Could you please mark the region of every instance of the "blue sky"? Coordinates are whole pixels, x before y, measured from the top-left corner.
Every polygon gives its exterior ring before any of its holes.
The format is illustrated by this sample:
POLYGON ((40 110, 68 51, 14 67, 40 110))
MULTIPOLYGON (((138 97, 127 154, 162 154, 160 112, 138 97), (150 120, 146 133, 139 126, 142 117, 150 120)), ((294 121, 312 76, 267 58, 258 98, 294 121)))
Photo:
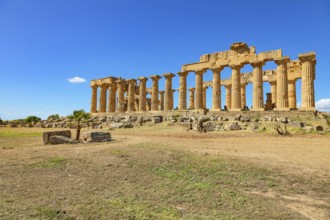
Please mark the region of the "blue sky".
MULTIPOLYGON (((330 109, 329 69, 330 63, 330 0, 271 0, 267 1, 257 0, 246 1, 242 0, 223 1, 219 0, 188 1, 168 0, 52 0, 0 0, 0 118, 5 119, 24 118, 32 114, 44 118, 51 114, 69 115, 75 109, 84 109, 89 112, 91 92, 89 85, 91 79, 112 76, 127 78, 133 78, 180 71, 182 65, 199 61, 199 57, 203 54, 227 50, 233 42, 245 42, 251 46, 255 46, 258 52, 276 49, 283 49, 283 53, 293 60, 298 58, 298 54, 315 50, 317 57, 315 92, 319 109, 330 109), (87 80, 82 83, 71 83, 67 80, 77 76, 87 80)), ((252 84, 247 89, 247 103, 251 106, 252 92, 252 84)), ((194 86, 194 73, 188 75, 188 87, 194 86)), ((227 67, 222 74, 222 78, 228 78, 231 72, 227 67)), ((208 89, 207 105, 211 108, 211 89, 208 89)), ((277 68, 273 62, 268 62, 264 69, 277 68)), ((300 80, 297 84, 297 98, 300 103, 300 80)), ((204 80, 212 80, 211 72, 206 72, 204 80)), ((244 65, 243 72, 252 70, 252 66, 244 65)), ((178 88, 178 76, 173 81, 173 87, 178 88)), ((160 79, 160 89, 164 88, 164 79, 160 79)), ((265 84, 265 92, 269 92, 269 85, 265 84)), ((222 100, 224 105, 224 91, 222 87, 222 100)), ((151 80, 147 80, 147 86, 151 87, 151 80)), ((175 94, 175 106, 177 106, 177 94, 175 94)))

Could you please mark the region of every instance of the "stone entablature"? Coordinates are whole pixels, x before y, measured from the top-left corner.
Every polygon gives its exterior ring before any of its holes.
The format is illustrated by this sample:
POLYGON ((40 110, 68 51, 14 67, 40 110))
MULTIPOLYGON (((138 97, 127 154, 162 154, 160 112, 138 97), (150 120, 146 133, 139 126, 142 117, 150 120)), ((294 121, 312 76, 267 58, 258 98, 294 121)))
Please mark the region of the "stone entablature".
POLYGON ((182 66, 181 71, 176 74, 168 73, 135 79, 125 79, 113 77, 109 77, 93 80, 91 81, 90 85, 92 89, 91 113, 147 111, 166 111, 173 110, 174 106, 173 93, 179 91, 178 110, 191 110, 204 111, 206 107, 206 89, 212 88, 212 111, 221 111, 221 86, 226 87, 226 101, 225 110, 234 111, 240 111, 247 108, 246 103, 246 93, 245 88, 248 83, 253 83, 253 105, 251 110, 258 111, 262 111, 266 109, 265 105, 271 103, 275 110, 288 110, 297 108, 296 101, 296 81, 301 78, 302 84, 302 104, 301 109, 306 110, 315 110, 315 96, 314 91, 315 69, 316 60, 314 52, 305 53, 298 56, 299 60, 292 60, 288 57, 283 55, 281 49, 257 53, 255 47, 249 47, 246 43, 240 42, 231 45, 230 50, 202 55, 199 62, 187 64, 182 66), (187 76, 191 71, 196 75, 195 88, 187 88, 187 76), (268 82, 271 86, 270 96, 271 100, 264 100, 263 82, 268 82), (232 68, 232 74, 230 78, 226 79, 221 79, 221 71, 226 67, 232 68), (271 70, 263 70, 263 66, 270 61, 274 61, 277 65, 277 69, 271 70), (213 73, 213 79, 210 81, 203 81, 203 75, 210 69, 213 73), (178 90, 173 90, 172 85, 172 81, 174 77, 179 77, 179 86, 178 90), (252 72, 240 73, 244 65, 250 65, 254 68, 252 72), (158 84, 163 77, 165 82, 165 91, 159 91, 158 84), (152 83, 152 88, 146 88, 146 82, 149 78, 152 83), (189 103, 187 103, 187 94, 189 91, 189 103), (97 98, 99 93, 99 103, 97 98), (150 98, 146 97, 150 94, 150 98))

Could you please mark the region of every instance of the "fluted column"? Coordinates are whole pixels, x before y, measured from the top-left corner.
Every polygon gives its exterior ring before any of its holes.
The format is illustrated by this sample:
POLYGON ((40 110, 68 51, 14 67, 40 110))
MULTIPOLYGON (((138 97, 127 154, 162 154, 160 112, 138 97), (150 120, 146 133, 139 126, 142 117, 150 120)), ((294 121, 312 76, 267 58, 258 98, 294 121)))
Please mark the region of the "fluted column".
POLYGON ((304 54, 299 54, 299 59, 301 62, 302 69, 301 82, 302 93, 301 95, 302 99, 301 108, 299 109, 306 110, 315 110, 315 97, 314 90, 315 70, 316 59, 315 56, 315 52, 312 52, 304 54))
POLYGON ((276 81, 272 81, 270 82, 269 82, 271 86, 271 94, 272 104, 275 104, 276 107, 277 95, 277 83, 276 81))
POLYGON ((241 83, 241 108, 245 107, 246 105, 246 87, 247 83, 241 83))
POLYGON ((115 82, 112 82, 109 87, 108 102, 108 112, 115 112, 116 102, 116 92, 117 86, 115 82))
POLYGON ((134 109, 135 103, 135 90, 136 80, 134 79, 129 79, 127 80, 128 84, 128 99, 127 108, 127 112, 130 112, 135 111, 135 107, 134 109))
POLYGON ((226 106, 228 110, 231 109, 231 85, 225 85, 226 93, 226 106))
POLYGON ((231 66, 232 72, 232 83, 231 94, 232 92, 231 99, 231 109, 229 110, 236 111, 241 111, 241 95, 240 70, 242 67, 242 65, 233 65, 231 66))
POLYGON ((219 67, 221 68, 212 69, 213 73, 213 77, 212 100, 212 109, 213 111, 217 111, 221 110, 221 78, 220 73, 223 68, 224 67, 219 67))
POLYGON ((167 111, 172 110, 173 107, 173 105, 171 109, 171 102, 173 101, 172 96, 173 98, 172 83, 172 79, 175 75, 172 73, 167 73, 162 75, 165 77, 165 93, 164 106, 164 110, 167 111))
POLYGON ((262 80, 263 74, 262 67, 265 63, 261 61, 259 61, 251 64, 253 68, 253 98, 252 111, 264 111, 264 107, 263 88, 263 78, 262 80))
POLYGON ((186 110, 187 108, 187 99, 186 101, 187 93, 186 95, 187 89, 187 78, 188 72, 179 72, 178 74, 180 78, 179 91, 179 104, 178 109, 181 110, 186 110))
POLYGON ((287 64, 290 60, 290 58, 288 57, 282 57, 275 60, 274 60, 277 65, 278 65, 277 68, 276 75, 277 73, 277 97, 276 106, 277 106, 275 110, 289 110, 288 99, 288 83, 287 68, 287 64))
POLYGON ((106 101, 107 93, 108 85, 105 83, 104 83, 99 87, 101 88, 100 93, 99 111, 97 112, 102 113, 106 112, 106 101))
POLYGON ((196 76, 195 97, 195 108, 196 110, 201 109, 203 109, 203 74, 205 73, 205 69, 203 69, 195 71, 196 76))
POLYGON ((203 97, 202 104, 203 108, 206 109, 206 93, 208 86, 203 86, 203 90, 201 91, 203 91, 202 95, 203 93, 203 97))
POLYGON ((190 91, 189 98, 189 109, 194 109, 194 102, 195 92, 195 88, 189 88, 189 93, 190 91))
POLYGON ((295 79, 293 80, 288 80, 288 92, 289 108, 291 109, 295 109, 297 108, 296 101, 296 81, 295 79))
POLYGON ((164 110, 164 97, 165 91, 159 91, 160 97, 160 102, 159 100, 160 103, 159 104, 160 110, 164 110))
POLYGON ((92 113, 96 113, 97 111, 97 90, 98 86, 95 84, 91 86, 92 90, 91 105, 91 107, 90 112, 92 113))
POLYGON ((125 92, 125 88, 126 84, 125 80, 121 79, 120 79, 115 82, 117 82, 118 90, 118 99, 117 112, 121 113, 125 111, 125 95, 124 97, 125 92))
POLYGON ((140 81, 139 88, 139 111, 146 111, 146 81, 149 79, 145 77, 140 77, 139 80, 140 81))
POLYGON ((153 75, 149 77, 152 79, 152 84, 151 101, 151 111, 158 111, 159 109, 159 100, 158 95, 159 91, 158 82, 161 77, 162 76, 157 75, 153 75))
POLYGON ((169 108, 170 110, 174 109, 174 93, 178 90, 172 89, 171 97, 169 101, 169 108))

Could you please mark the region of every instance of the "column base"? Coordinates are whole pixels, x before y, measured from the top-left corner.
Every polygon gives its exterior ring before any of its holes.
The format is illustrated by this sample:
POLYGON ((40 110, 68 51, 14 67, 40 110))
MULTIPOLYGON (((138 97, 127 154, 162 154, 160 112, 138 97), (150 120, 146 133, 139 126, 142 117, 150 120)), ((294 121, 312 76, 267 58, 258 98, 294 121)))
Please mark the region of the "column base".
POLYGON ((242 111, 242 109, 238 108, 232 108, 227 111, 230 111, 235 112, 242 111))
POLYGON ((273 111, 290 111, 290 108, 274 108, 273 111))
POLYGON ((222 110, 219 108, 215 109, 210 109, 211 112, 218 112, 222 110))
POLYGON ((316 111, 316 108, 314 107, 302 107, 297 110, 308 111, 316 111))
POLYGON ((265 111, 265 109, 263 108, 253 108, 249 111, 265 111))

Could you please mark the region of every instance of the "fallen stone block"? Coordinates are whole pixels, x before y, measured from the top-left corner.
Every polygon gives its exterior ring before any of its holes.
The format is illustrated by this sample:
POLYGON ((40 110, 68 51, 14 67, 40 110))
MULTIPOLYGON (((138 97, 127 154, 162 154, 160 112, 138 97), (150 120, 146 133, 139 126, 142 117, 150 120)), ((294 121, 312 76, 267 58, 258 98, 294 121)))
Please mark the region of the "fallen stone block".
POLYGON ((49 140, 49 144, 55 145, 60 144, 74 144, 80 142, 78 141, 73 139, 65 136, 53 135, 54 136, 50 136, 49 140))
POLYGON ((43 132, 43 142, 44 144, 48 144, 51 136, 55 136, 55 135, 59 136, 63 136, 66 137, 71 138, 71 131, 69 130, 66 130, 62 131, 55 131, 47 132, 43 132))
POLYGON ((84 132, 82 136, 82 140, 84 143, 99 142, 107 142, 111 141, 111 134, 108 132, 84 132))

